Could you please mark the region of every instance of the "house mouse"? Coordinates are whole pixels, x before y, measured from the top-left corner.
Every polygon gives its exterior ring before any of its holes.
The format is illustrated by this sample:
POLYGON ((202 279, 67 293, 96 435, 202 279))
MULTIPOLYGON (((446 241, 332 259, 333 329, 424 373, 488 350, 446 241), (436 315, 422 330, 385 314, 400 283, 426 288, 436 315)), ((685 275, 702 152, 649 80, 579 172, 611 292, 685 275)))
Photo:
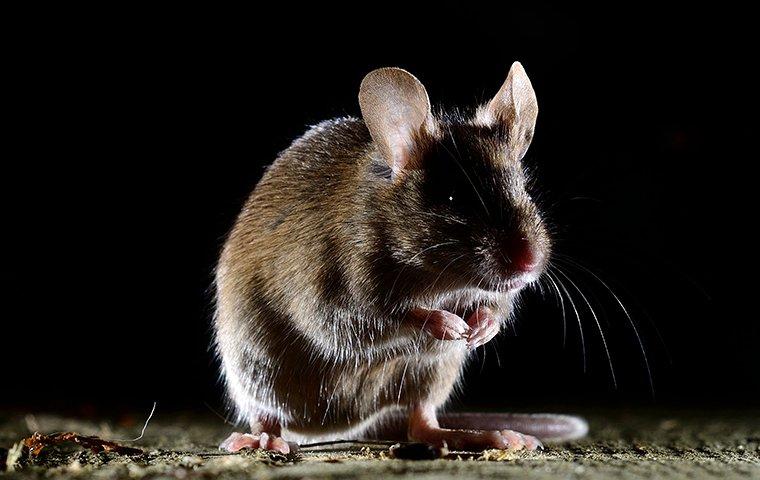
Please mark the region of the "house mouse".
POLYGON ((522 161, 533 135, 538 110, 535 92, 521 64, 515 61, 497 95, 470 114, 433 112, 425 88, 415 76, 399 68, 380 68, 365 75, 358 93, 362 119, 349 117, 325 121, 309 129, 271 164, 247 201, 223 247, 216 274, 215 344, 230 402, 239 421, 250 424, 251 433, 235 433, 222 443, 222 449, 260 448, 288 453, 296 442, 383 435, 383 428, 402 422, 408 439, 463 450, 539 448, 540 440, 576 438, 585 434, 588 426, 581 418, 557 415, 522 416, 490 414, 437 415, 460 383, 464 368, 474 349, 492 340, 511 316, 520 291, 540 277, 550 257, 552 244, 544 219, 527 191, 522 161))

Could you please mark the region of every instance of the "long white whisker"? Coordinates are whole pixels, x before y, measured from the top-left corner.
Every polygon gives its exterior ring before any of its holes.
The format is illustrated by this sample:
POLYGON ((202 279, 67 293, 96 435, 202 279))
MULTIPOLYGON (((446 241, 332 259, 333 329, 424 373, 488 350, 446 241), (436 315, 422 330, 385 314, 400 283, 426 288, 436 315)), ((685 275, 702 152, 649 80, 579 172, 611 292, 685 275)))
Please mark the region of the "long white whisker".
MULTIPOLYGON (((483 356, 481 364, 480 372, 482 373, 483 370, 485 365, 486 357, 486 349, 484 346, 483 351, 483 356)), ((481 308, 482 304, 482 298, 479 298, 476 306, 474 311, 476 312, 481 308)), ((481 277, 481 278, 478 282, 476 289, 480 289, 482 283, 485 279, 485 277, 481 277)))
POLYGON ((654 383, 649 361, 646 353, 644 344, 637 327, 634 321, 626 308, 618 296, 607 283, 603 281, 600 277, 588 268, 581 264, 569 258, 565 258, 565 262, 572 262, 576 267, 580 268, 595 278, 599 283, 605 287, 621 308, 633 330, 640 348, 640 349, 648 376, 651 391, 653 396, 655 395, 654 383))
POLYGON ((597 326, 604 347, 610 370, 612 381, 615 388, 617 388, 617 382, 613 364, 607 342, 599 320, 591 304, 585 295, 573 280, 557 266, 557 272, 563 276, 574 287, 586 304, 597 326))
POLYGON ((564 300, 558 286, 550 274, 549 275, 548 271, 546 276, 553 286, 556 291, 559 302, 561 308, 562 320, 562 342, 563 350, 566 346, 567 326, 565 309, 564 300))
MULTIPOLYGON (((553 276, 556 282, 564 292, 568 299, 576 317, 581 342, 583 361, 583 372, 587 372, 587 356, 585 342, 585 337, 583 332, 583 328, 579 313, 572 296, 559 277, 555 273, 553 276)), ((547 274, 551 274, 552 265, 547 271, 547 274)))

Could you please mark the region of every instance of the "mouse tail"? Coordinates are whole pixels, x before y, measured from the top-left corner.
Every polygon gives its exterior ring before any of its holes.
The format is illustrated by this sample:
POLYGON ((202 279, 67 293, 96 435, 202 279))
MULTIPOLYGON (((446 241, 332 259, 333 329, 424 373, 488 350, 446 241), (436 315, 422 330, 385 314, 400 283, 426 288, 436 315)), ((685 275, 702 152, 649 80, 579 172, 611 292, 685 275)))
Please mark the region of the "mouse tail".
POLYGON ((589 429, 588 424, 583 418, 569 415, 543 413, 535 414, 501 413, 462 412, 458 413, 439 414, 439 421, 442 427, 454 429, 472 429, 495 430, 507 429, 534 436, 545 442, 556 442, 574 440, 585 436, 589 429))

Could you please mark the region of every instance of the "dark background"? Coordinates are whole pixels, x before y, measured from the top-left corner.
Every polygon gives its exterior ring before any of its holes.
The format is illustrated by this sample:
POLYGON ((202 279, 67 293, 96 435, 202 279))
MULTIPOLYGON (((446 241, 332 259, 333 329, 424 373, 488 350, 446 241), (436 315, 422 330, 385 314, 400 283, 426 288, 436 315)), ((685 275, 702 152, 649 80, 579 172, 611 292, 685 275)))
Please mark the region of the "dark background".
POLYGON ((15 85, 5 93, 13 107, 5 156, 6 262, 0 357, 3 367, 1 405, 55 409, 98 408, 148 408, 155 399, 161 407, 219 408, 221 394, 209 346, 212 272, 220 246, 241 205, 268 163, 309 125, 330 117, 359 114, 356 96, 363 75, 379 66, 402 66, 423 80, 435 104, 468 106, 490 98, 500 86, 512 61, 521 60, 532 80, 541 107, 535 140, 526 161, 536 167, 549 218, 558 226, 557 249, 593 269, 621 298, 639 331, 649 363, 652 383, 632 326, 609 293, 594 277, 577 268, 566 270, 590 299, 604 328, 617 377, 615 388, 593 318, 575 293, 588 349, 585 374, 575 318, 568 309, 568 335, 563 348, 561 312, 552 296, 530 295, 514 329, 498 339, 498 363, 491 345, 467 373, 465 393, 455 406, 531 409, 540 406, 584 407, 600 405, 758 406, 760 367, 755 244, 756 147, 749 137, 756 127, 756 54, 753 15, 722 3, 716 7, 630 5, 609 9, 465 3, 421 7, 386 3, 340 8, 285 6, 279 11, 189 10, 37 10, 7 18, 15 27, 3 75, 15 85))

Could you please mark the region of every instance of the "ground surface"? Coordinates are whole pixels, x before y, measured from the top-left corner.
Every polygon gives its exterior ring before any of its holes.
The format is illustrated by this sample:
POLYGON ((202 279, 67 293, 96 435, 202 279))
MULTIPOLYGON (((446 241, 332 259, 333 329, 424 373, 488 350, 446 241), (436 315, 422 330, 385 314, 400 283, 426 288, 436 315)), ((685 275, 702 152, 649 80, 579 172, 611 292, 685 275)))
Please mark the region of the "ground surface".
POLYGON ((623 478, 760 478, 760 412, 733 412, 695 411, 665 414, 649 412, 616 412, 587 414, 591 427, 591 437, 565 445, 550 445, 542 452, 463 454, 452 453, 445 459, 418 461, 392 459, 383 446, 344 446, 340 449, 311 449, 288 457, 254 452, 232 455, 219 452, 215 445, 233 429, 216 417, 162 412, 159 407, 142 440, 120 444, 141 448, 145 452, 131 457, 114 453, 93 453, 71 443, 47 448, 34 458, 15 444, 35 431, 47 433, 71 431, 112 440, 136 437, 144 419, 136 415, 93 422, 52 415, 0 412, 0 478, 92 478, 101 479, 124 478, 194 478, 215 479, 248 478, 276 479, 389 478, 439 479, 500 478, 623 478))

